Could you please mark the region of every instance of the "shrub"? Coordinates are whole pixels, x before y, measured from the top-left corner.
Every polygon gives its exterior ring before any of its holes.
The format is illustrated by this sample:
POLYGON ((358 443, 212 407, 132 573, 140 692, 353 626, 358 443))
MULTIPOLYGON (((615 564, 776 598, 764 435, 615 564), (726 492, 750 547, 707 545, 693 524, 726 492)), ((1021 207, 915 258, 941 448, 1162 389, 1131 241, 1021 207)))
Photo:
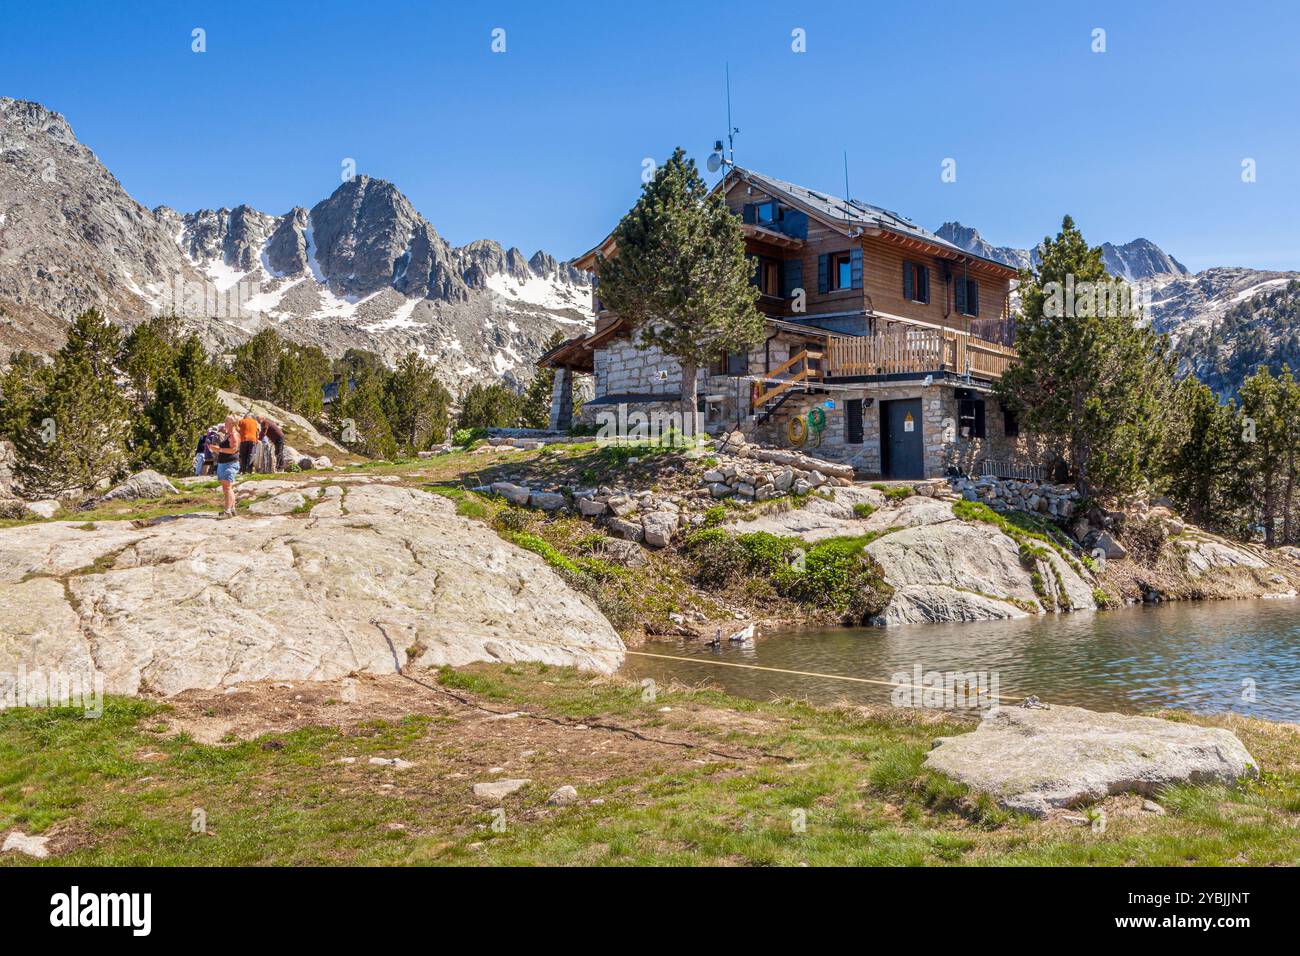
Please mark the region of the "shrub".
POLYGON ((703 528, 713 528, 721 524, 726 520, 727 514, 727 510, 725 505, 719 504, 711 507, 705 510, 703 528))
POLYGON ((530 523, 530 517, 527 512, 516 508, 508 508, 501 511, 493 518, 492 523, 494 529, 504 533, 520 533, 526 531, 530 523))
POLYGON ((874 505, 863 502, 853 504, 853 513, 855 517, 862 519, 868 518, 876 509, 874 505))
POLYGON ((475 427, 471 428, 461 428, 456 430, 453 435, 453 445, 461 447, 467 447, 477 441, 485 439, 487 435, 487 429, 483 427, 475 427))

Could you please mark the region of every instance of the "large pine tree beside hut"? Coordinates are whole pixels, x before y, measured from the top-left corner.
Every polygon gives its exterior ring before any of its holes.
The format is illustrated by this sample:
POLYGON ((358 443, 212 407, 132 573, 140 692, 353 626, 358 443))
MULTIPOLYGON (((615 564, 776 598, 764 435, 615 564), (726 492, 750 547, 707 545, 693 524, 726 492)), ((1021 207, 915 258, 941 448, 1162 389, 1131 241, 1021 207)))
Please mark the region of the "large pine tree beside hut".
POLYGON ((614 230, 615 254, 598 260, 599 296, 603 303, 638 329, 642 347, 658 346, 682 367, 681 405, 684 416, 696 411, 696 371, 728 352, 747 350, 763 339, 763 317, 756 307, 758 292, 752 281, 753 266, 745 257, 742 224, 730 211, 720 191, 710 193, 693 163, 679 147, 644 186, 641 197, 614 230))

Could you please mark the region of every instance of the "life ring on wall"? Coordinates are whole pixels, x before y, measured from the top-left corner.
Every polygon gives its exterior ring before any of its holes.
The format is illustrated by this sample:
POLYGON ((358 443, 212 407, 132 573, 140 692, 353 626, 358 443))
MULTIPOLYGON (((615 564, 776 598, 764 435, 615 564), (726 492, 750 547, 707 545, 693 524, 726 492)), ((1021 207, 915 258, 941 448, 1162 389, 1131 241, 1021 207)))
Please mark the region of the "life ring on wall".
POLYGON ((791 419, 788 427, 788 435, 791 444, 795 446, 802 446, 806 440, 807 434, 807 428, 802 417, 796 417, 791 419))

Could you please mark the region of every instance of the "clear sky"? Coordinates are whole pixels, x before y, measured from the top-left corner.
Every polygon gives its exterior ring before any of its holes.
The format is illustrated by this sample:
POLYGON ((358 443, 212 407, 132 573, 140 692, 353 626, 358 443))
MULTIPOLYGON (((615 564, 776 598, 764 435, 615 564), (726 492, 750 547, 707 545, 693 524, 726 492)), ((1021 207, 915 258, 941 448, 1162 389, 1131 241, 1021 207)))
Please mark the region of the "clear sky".
POLYGON ((1126 2, 765 2, 403 2, 399 3, 153 0, 0 0, 0 95, 35 100, 62 114, 137 200, 184 210, 247 203, 272 214, 316 202, 337 187, 346 158, 362 173, 390 179, 453 244, 482 237, 567 258, 597 242, 636 198, 644 157, 663 158, 679 143, 701 163, 725 127, 724 64, 730 62, 737 162, 815 188, 842 193, 846 149, 853 196, 897 210, 930 229, 951 218, 976 226, 993 244, 1030 246, 1071 213, 1093 243, 1149 237, 1194 270, 1217 264, 1300 269, 1300 3, 1126 2), (193 29, 206 30, 206 53, 191 52, 193 29), (941 182, 941 163, 956 160, 956 182, 941 182), (1257 182, 1242 182, 1244 159, 1254 159, 1257 182), (491 51, 495 28, 505 30, 505 53, 491 51), (1105 53, 1092 52, 1096 28, 1105 29, 1105 53), (804 30, 807 52, 793 52, 795 29, 804 30))

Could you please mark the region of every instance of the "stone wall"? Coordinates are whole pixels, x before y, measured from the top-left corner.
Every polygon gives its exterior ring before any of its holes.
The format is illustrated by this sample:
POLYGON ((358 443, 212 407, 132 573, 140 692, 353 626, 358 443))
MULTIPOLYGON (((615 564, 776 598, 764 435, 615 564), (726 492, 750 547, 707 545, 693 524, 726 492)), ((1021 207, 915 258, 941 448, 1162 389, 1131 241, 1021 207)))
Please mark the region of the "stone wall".
POLYGON ((1043 481, 1004 480, 991 477, 968 478, 963 477, 950 480, 952 488, 968 500, 986 504, 995 511, 1015 510, 1033 512, 1063 519, 1071 519, 1075 514, 1080 496, 1074 485, 1058 485, 1043 481))

